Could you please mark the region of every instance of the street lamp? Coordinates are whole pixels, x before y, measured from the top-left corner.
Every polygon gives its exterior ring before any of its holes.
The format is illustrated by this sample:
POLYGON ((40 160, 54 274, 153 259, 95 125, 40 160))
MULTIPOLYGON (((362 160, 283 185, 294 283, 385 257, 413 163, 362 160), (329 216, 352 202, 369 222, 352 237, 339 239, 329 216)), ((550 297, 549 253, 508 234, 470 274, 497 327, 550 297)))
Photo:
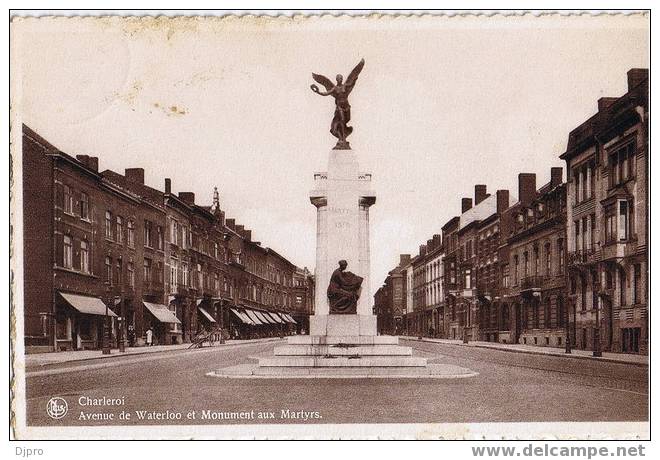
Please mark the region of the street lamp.
POLYGON ((107 295, 105 305, 105 313, 103 325, 102 350, 102 355, 108 355, 112 352, 110 350, 109 335, 109 323, 108 325, 109 314, 108 316, 109 310, 108 304, 110 301, 109 293, 110 291, 110 285, 106 285, 106 291, 107 295))
POLYGON ((566 304, 564 310, 565 332, 566 336, 565 341, 565 354, 571 354, 572 352, 571 346, 572 346, 571 342, 570 329, 570 316, 569 311, 568 304, 566 304))
POLYGON ((118 346, 119 352, 124 353, 125 351, 125 341, 124 343, 125 336, 124 332, 125 320, 124 313, 125 315, 124 308, 124 304, 122 296, 115 296, 114 301, 115 301, 115 305, 119 304, 120 306, 119 310, 120 314, 118 318, 118 346))

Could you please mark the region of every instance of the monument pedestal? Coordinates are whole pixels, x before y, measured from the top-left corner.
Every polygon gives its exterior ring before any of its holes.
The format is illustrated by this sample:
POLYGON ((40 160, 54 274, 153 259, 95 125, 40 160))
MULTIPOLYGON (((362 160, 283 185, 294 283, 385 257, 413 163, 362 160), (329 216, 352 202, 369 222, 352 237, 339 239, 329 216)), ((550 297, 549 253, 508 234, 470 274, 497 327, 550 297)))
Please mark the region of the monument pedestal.
POLYGON ((258 356, 258 365, 247 364, 219 370, 209 374, 218 377, 255 377, 288 378, 311 377, 366 378, 411 377, 450 378, 476 375, 469 370, 452 366, 428 364, 426 358, 413 356, 411 347, 400 346, 397 336, 377 336, 377 321, 372 309, 373 300, 370 287, 369 207, 377 200, 371 186, 371 174, 360 172, 356 154, 353 150, 332 150, 329 155, 327 172, 316 173, 314 177, 315 187, 310 193, 310 200, 317 210, 317 235, 315 281, 315 313, 310 318, 310 335, 289 337, 286 345, 276 347, 272 356, 258 356), (348 270, 363 278, 355 314, 332 314, 328 298, 328 286, 340 260, 346 260, 348 270))

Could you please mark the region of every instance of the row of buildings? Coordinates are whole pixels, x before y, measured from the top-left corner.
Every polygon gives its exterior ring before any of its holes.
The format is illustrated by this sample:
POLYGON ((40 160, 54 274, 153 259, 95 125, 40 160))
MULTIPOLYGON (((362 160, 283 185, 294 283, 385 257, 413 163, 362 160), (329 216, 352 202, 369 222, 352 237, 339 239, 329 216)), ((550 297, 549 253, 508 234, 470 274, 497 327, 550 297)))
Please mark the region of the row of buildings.
POLYGON ((173 193, 171 179, 165 179, 163 191, 145 185, 143 168, 129 168, 122 174, 109 170, 99 171, 98 158, 84 155, 73 157, 57 149, 28 127, 23 125, 24 281, 25 343, 27 352, 99 348, 108 336, 116 346, 122 337, 130 345, 144 345, 149 328, 156 344, 187 343, 202 331, 223 331, 232 337, 250 337, 308 331, 308 316, 313 313, 314 281, 309 271, 297 267, 282 255, 254 240, 250 230, 228 218, 220 207, 217 188, 210 206, 197 204, 193 192, 173 193))
POLYGON ((384 334, 429 335, 444 338, 562 347, 568 339, 574 348, 648 354, 647 252, 648 146, 648 69, 631 69, 628 73, 628 92, 620 97, 598 99, 598 112, 569 133, 566 151, 559 157, 566 162, 567 180, 563 182, 563 168, 551 168, 550 181, 538 188, 535 174, 519 173, 517 199, 504 189, 489 195, 485 185, 475 185, 473 198, 462 198, 461 214, 450 219, 420 249, 414 257, 404 254, 374 296, 379 331, 384 334))

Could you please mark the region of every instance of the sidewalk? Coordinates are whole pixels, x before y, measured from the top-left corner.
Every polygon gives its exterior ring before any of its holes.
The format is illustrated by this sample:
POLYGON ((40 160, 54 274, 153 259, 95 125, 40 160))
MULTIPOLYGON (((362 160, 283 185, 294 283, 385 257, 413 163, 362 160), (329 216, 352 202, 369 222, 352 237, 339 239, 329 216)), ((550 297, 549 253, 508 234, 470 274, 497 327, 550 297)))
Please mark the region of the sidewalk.
MULTIPOLYGON (((170 345, 159 345, 148 347, 144 346, 140 347, 126 347, 124 354, 114 347, 111 351, 111 355, 103 355, 101 350, 86 350, 74 351, 52 352, 29 354, 25 356, 25 364, 26 368, 34 368, 47 365, 98 359, 113 358, 171 351, 184 350, 190 347, 190 343, 170 345)), ((216 343, 212 345, 206 344, 200 349, 207 349, 211 347, 222 347, 265 342, 278 341, 282 339, 276 337, 246 340, 226 340, 224 344, 216 343)))
MULTIPOLYGON (((558 356, 566 358, 581 359, 587 359, 599 361, 628 364, 639 366, 648 366, 648 356, 644 355, 604 352, 602 353, 602 357, 593 357, 591 350, 579 350, 573 349, 571 354, 566 354, 564 348, 548 347, 517 344, 504 344, 492 342, 474 341, 464 344, 461 340, 439 339, 423 337, 421 341, 447 344, 451 345, 493 349, 509 352, 558 356)), ((403 339, 416 341, 420 341, 419 337, 407 336, 399 336, 403 339)))

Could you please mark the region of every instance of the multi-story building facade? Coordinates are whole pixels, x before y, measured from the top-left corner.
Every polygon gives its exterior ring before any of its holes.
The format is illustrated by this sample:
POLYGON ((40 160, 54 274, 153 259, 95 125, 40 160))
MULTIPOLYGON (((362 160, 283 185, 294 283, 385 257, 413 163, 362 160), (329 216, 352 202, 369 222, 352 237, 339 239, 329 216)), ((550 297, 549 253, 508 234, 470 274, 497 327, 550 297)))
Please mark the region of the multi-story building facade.
POLYGON ((566 161, 568 180, 567 228, 570 305, 573 340, 577 348, 609 350, 619 352, 648 353, 647 255, 648 139, 648 69, 631 69, 628 73, 628 92, 619 98, 602 98, 598 100, 598 112, 569 133, 567 149, 560 157, 566 161))
POLYGON ((502 236, 501 227, 501 221, 502 215, 509 206, 509 190, 497 190, 495 197, 495 212, 479 222, 476 232, 476 263, 475 267, 476 283, 476 289, 475 293, 478 306, 478 326, 479 330, 478 339, 488 341, 499 341, 500 335, 503 325, 502 320, 508 318, 503 311, 501 299, 503 294, 502 261, 508 262, 508 259, 500 259, 501 249, 505 240, 502 236))
POLYGON ((457 298, 459 289, 458 272, 459 252, 460 248, 459 244, 458 233, 460 221, 460 217, 455 216, 442 226, 442 239, 444 246, 445 255, 443 259, 444 270, 443 285, 443 289, 445 297, 443 329, 443 336, 446 338, 455 339, 460 338, 463 330, 462 316, 458 314, 457 308, 457 298))
POLYGON ((407 267, 410 263, 411 259, 409 254, 401 254, 399 264, 392 270, 388 274, 383 285, 378 289, 374 295, 374 313, 377 317, 377 329, 380 334, 396 335, 405 333, 405 322, 404 318, 406 306, 406 275, 407 267))
POLYGON ((25 300, 25 345, 29 352, 92 348, 99 348, 105 336, 113 346, 126 342, 130 345, 143 345, 147 329, 153 329, 156 343, 166 344, 192 340, 201 331, 223 328, 235 336, 256 336, 292 332, 302 316, 313 312, 313 279, 282 256, 252 240, 250 231, 223 216, 216 191, 212 206, 198 206, 191 192, 172 193, 170 180, 166 179, 164 192, 145 186, 142 168, 128 168, 124 175, 108 170, 99 173, 98 158, 81 155, 75 158, 60 151, 24 125, 23 133, 24 272, 25 300), (305 280, 295 284, 295 277, 305 280))
POLYGON ((551 168, 551 181, 536 191, 536 174, 524 173, 519 175, 519 201, 506 211, 502 226, 507 238, 508 266, 505 273, 507 289, 500 310, 498 341, 504 343, 517 343, 560 347, 565 345, 567 317, 566 302, 566 239, 565 228, 566 206, 566 189, 562 179, 562 168, 551 168))
POLYGON ((441 336, 442 327, 442 322, 444 319, 444 299, 442 283, 444 250, 442 243, 441 235, 435 234, 432 239, 427 240, 426 246, 427 250, 424 260, 425 269, 425 280, 424 287, 426 294, 424 314, 424 324, 426 329, 423 333, 434 337, 441 336))
POLYGON ((499 217, 508 205, 508 191, 499 189, 495 195, 489 194, 485 185, 479 184, 474 187, 474 207, 471 198, 462 198, 462 211, 456 232, 458 238, 457 265, 457 278, 453 296, 459 324, 464 329, 456 331, 466 340, 478 340, 484 337, 481 328, 485 323, 484 318, 490 314, 492 301, 499 289, 496 275, 499 271, 496 247, 499 240, 499 217), (479 273, 482 277, 481 292, 478 288, 479 273))

